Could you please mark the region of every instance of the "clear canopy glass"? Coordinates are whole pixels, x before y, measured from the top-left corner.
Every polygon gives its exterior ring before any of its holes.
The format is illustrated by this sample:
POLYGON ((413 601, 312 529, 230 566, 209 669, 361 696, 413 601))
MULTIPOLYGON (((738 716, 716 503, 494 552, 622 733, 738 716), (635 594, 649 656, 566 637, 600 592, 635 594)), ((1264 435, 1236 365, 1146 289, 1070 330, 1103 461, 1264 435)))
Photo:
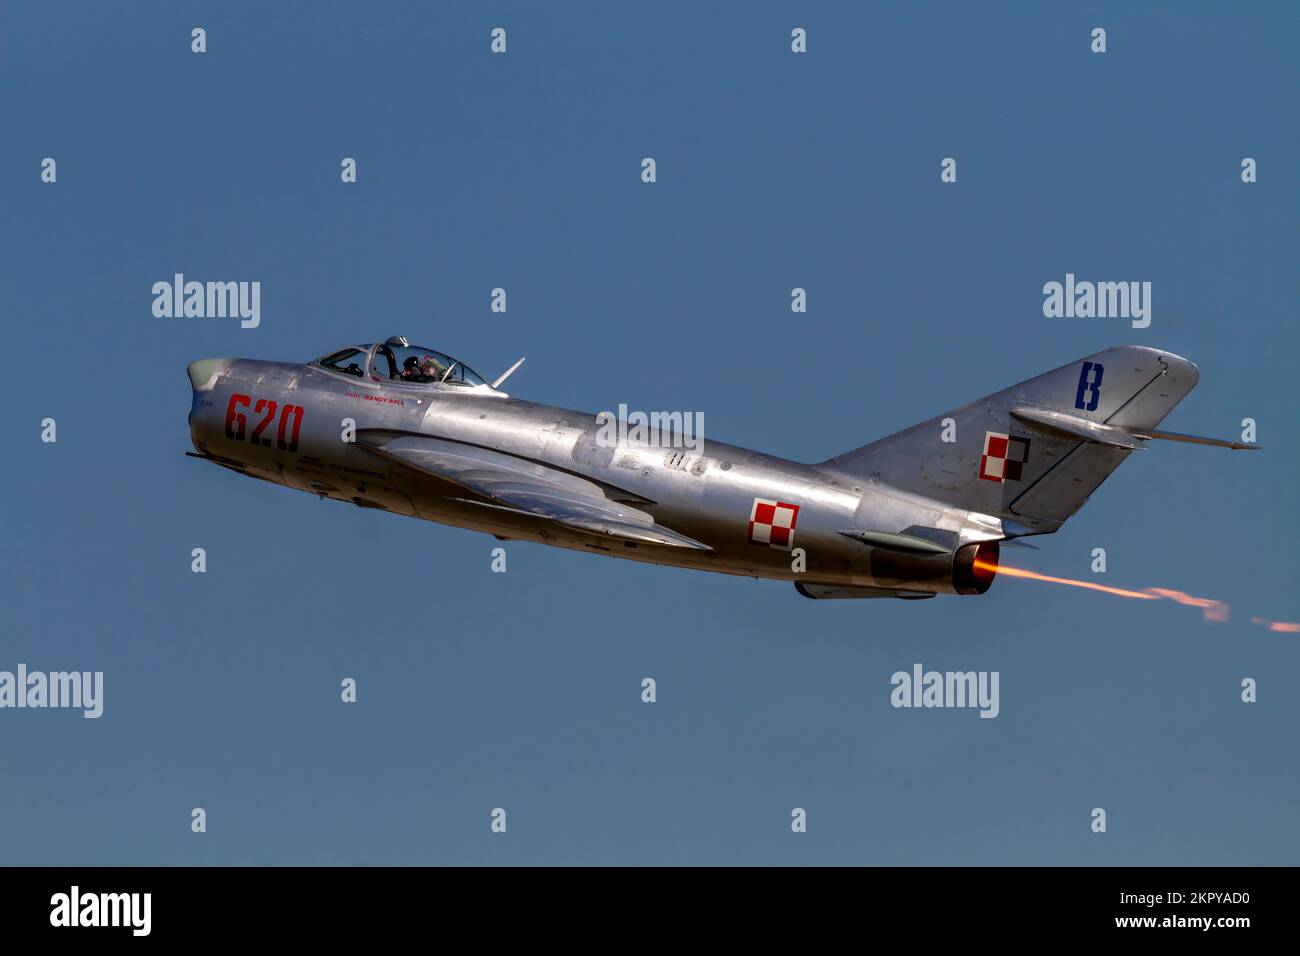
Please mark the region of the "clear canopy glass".
POLYGON ((356 346, 343 349, 318 360, 319 366, 361 378, 366 376, 366 360, 369 353, 369 376, 372 381, 412 385, 428 385, 439 384, 469 387, 487 384, 481 376, 462 362, 436 350, 425 347, 385 343, 375 346, 356 346))

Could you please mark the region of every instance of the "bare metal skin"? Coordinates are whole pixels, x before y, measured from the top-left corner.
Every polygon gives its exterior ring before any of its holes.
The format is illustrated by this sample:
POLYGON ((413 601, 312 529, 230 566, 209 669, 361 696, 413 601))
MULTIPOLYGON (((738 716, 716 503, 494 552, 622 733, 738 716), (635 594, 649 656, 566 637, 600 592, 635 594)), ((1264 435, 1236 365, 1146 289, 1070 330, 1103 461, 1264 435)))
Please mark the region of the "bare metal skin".
POLYGON ((803 464, 710 440, 689 448, 661 447, 648 440, 611 444, 598 416, 512 398, 453 359, 395 337, 382 344, 356 346, 305 364, 210 358, 189 364, 194 399, 189 419, 196 456, 248 475, 325 497, 492 534, 639 561, 794 582, 805 597, 905 597, 984 593, 996 575, 999 542, 1055 531, 1129 454, 1157 438, 1248 449, 1258 447, 1153 430, 1198 381, 1195 365, 1166 351, 1125 345, 1090 356, 821 463, 803 464), (408 353, 426 366, 402 368, 398 359, 408 353), (355 422, 355 440, 345 440, 345 419, 355 422))

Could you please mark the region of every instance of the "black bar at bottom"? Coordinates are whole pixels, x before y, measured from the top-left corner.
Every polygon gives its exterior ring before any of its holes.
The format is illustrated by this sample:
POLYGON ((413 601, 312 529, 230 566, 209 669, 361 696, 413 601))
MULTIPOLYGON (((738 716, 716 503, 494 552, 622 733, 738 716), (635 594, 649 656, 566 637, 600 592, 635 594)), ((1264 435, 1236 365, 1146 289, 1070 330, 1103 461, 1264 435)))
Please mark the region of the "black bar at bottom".
POLYGON ((1094 937, 1186 940, 1194 936, 1227 943, 1261 931, 1271 937, 1288 929, 1294 870, 1261 868, 819 869, 722 869, 33 868, 0 870, 0 920, 7 942, 34 936, 93 944, 114 938, 203 943, 284 938, 333 944, 428 936, 432 931, 451 943, 467 931, 484 943, 517 933, 537 944, 550 939, 677 943, 713 936, 733 944, 750 938, 769 944, 784 936, 805 942, 847 932, 862 942, 888 931, 916 931, 927 943, 948 938, 978 940, 1094 937))

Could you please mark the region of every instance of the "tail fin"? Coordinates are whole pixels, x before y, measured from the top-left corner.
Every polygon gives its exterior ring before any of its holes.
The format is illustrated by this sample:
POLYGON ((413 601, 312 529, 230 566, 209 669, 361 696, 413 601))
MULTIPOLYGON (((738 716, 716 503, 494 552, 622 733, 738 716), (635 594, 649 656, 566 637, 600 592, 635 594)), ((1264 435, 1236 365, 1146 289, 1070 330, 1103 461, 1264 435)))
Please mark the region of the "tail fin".
POLYGON ((1102 482, 1134 450, 1142 449, 1154 428, 1198 382, 1197 366, 1174 354, 1146 347, 1120 346, 1076 361, 822 463, 818 467, 881 483, 949 505, 1014 521, 1036 532, 1052 532, 1079 509, 1102 482))

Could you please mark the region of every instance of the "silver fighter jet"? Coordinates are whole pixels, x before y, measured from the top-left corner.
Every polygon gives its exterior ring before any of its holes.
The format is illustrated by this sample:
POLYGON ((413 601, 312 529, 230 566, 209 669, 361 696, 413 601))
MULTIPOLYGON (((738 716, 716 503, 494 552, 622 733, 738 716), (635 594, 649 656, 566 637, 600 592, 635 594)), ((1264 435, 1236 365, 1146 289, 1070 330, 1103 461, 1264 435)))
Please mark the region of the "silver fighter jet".
POLYGON ((500 386, 523 360, 490 383, 459 360, 395 336, 380 344, 349 346, 305 364, 239 359, 202 359, 187 366, 194 394, 189 420, 196 456, 244 474, 329 498, 525 541, 660 564, 794 582, 800 594, 812 598, 926 597, 987 592, 997 572, 1000 542, 1056 531, 1128 455, 1156 438, 1252 450, 1258 446, 1154 430, 1199 380, 1195 364, 1155 348, 1122 346, 1094 354, 817 464, 804 464, 714 441, 680 442, 680 433, 614 433, 608 419, 511 397, 500 386))

